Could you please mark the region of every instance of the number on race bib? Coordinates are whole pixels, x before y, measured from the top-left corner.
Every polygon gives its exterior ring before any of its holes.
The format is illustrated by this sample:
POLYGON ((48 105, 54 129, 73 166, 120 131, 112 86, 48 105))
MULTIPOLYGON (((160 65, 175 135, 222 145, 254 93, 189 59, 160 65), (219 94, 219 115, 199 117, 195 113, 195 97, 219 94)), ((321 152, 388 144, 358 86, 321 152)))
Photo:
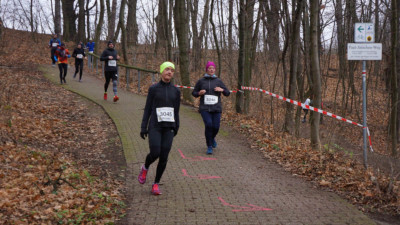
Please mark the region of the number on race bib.
POLYGON ((84 58, 83 57, 83 55, 81 54, 77 54, 77 58, 80 59, 84 58))
POLYGON ((158 122, 175 122, 174 117, 174 108, 170 107, 162 107, 160 108, 156 108, 156 110, 157 118, 158 122))
POLYGON ((58 45, 57 41, 56 43, 55 41, 53 44, 52 42, 52 47, 57 47, 58 45))
POLYGON ((108 66, 112 67, 116 67, 117 63, 116 64, 116 60, 109 60, 108 62, 108 66))
POLYGON ((207 105, 213 105, 218 103, 218 96, 212 95, 205 95, 204 98, 204 104, 207 105))

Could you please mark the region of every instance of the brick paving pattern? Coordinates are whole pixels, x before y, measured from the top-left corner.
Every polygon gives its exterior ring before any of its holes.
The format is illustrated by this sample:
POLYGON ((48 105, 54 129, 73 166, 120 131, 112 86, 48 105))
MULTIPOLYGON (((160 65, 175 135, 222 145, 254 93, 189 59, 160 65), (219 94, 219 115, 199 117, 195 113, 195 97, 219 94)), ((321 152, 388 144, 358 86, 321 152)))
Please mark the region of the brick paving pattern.
MULTIPOLYGON (((308 224, 376 224, 372 220, 346 201, 334 193, 314 188, 311 184, 300 178, 294 177, 279 166, 264 158, 261 152, 252 150, 243 138, 223 127, 217 138, 218 146, 211 156, 205 154, 206 150, 204 134, 204 127, 200 115, 193 108, 182 105, 180 114, 181 122, 181 127, 178 134, 174 140, 167 167, 161 181, 160 188, 163 194, 159 196, 153 196, 150 192, 152 183, 154 179, 157 161, 150 167, 147 182, 143 185, 139 184, 137 180, 140 166, 144 163, 145 157, 148 153, 148 139, 142 140, 139 135, 141 121, 146 98, 118 89, 120 100, 116 103, 112 103, 112 84, 109 85, 109 101, 103 101, 103 81, 84 73, 82 84, 72 79, 73 68, 70 67, 66 85, 64 87, 89 99, 102 106, 116 124, 122 142, 127 165, 127 194, 130 204, 123 224, 308 224)), ((58 70, 50 67, 45 67, 48 72, 47 77, 58 84, 58 70)))

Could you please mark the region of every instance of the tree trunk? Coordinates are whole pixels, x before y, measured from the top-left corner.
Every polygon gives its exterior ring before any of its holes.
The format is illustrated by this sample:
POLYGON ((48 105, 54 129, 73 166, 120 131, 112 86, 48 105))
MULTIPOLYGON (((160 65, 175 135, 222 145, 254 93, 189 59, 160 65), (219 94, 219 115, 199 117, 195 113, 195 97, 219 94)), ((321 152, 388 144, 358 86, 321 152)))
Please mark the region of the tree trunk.
MULTIPOLYGON (((336 0, 335 13, 336 24, 337 30, 338 52, 339 64, 339 71, 338 73, 339 77, 339 81, 341 80, 343 83, 343 99, 345 95, 345 85, 344 81, 347 76, 347 64, 346 55, 345 34, 345 29, 343 17, 343 4, 342 0, 336 0)), ((336 96, 335 99, 336 101, 336 96)))
POLYGON ((75 41, 79 42, 81 41, 84 42, 85 40, 85 7, 84 9, 85 4, 85 0, 78 0, 79 9, 78 20, 78 31, 77 40, 75 41))
MULTIPOLYGON (((289 87, 288 98, 294 100, 296 96, 297 80, 298 59, 299 57, 300 37, 300 33, 301 13, 303 9, 303 4, 304 0, 297 0, 297 8, 295 12, 294 18, 292 20, 292 32, 290 36, 291 38, 291 42, 290 46, 291 51, 290 58, 290 70, 289 87)), ((286 109, 285 120, 283 129, 285 132, 289 132, 292 126, 293 122, 293 104, 286 102, 286 109)))
POLYGON ((167 50, 168 58, 171 62, 173 60, 172 57, 172 50, 173 34, 172 23, 173 15, 172 17, 173 11, 173 0, 169 0, 168 23, 168 45, 167 50))
MULTIPOLYGON (((186 86, 190 86, 189 68, 188 49, 189 51, 188 34, 188 25, 187 16, 186 1, 182 0, 178 0, 180 1, 175 1, 174 14, 175 27, 177 35, 179 48, 179 68, 182 84, 186 86)), ((192 102, 191 92, 190 89, 183 89, 183 96, 185 101, 192 102)))
POLYGON ((398 22, 398 17, 397 0, 392 0, 391 9, 392 14, 391 23, 391 63, 391 81, 392 85, 391 92, 391 111, 390 128, 391 146, 392 156, 397 156, 397 131, 398 117, 397 119, 398 111, 397 113, 398 107, 398 101, 399 97, 398 88, 397 64, 397 60, 398 36, 399 29, 398 26, 399 20, 398 22))
POLYGON ((95 44, 96 42, 95 49, 95 53, 99 52, 98 51, 100 37, 102 29, 103 23, 104 23, 105 5, 104 0, 100 0, 100 10, 99 21, 96 27, 95 34, 95 44))
POLYGON ((232 26, 233 28, 233 5, 234 1, 233 0, 229 0, 228 24, 228 44, 229 54, 231 54, 233 47, 234 42, 233 41, 233 37, 232 35, 233 31, 232 26))
MULTIPOLYGON (((163 0, 159 0, 158 10, 158 14, 156 18, 156 22, 157 32, 156 36, 155 53, 156 54, 159 47, 167 49, 168 27, 168 20, 167 5, 167 1, 163 0)), ((166 51, 165 58, 166 59, 168 58, 167 53, 166 51)))
POLYGON ((76 19, 76 15, 74 9, 74 0, 62 0, 63 20, 63 38, 66 42, 67 41, 75 40, 76 34, 76 24, 75 26, 76 19))
MULTIPOLYGON (((245 23, 245 0, 239 0, 239 4, 238 25, 238 37, 239 41, 238 60, 238 82, 237 89, 241 90, 241 86, 244 86, 244 61, 245 53, 244 55, 245 49, 245 34, 246 30, 245 23)), ((236 92, 236 97, 235 108, 237 113, 244 113, 244 93, 240 92, 236 92)))
POLYGON ((208 22, 208 18, 209 10, 210 0, 206 0, 204 7, 203 14, 202 22, 201 23, 200 32, 198 36, 194 38, 198 39, 197 40, 194 51, 195 51, 195 65, 197 64, 198 65, 194 67, 201 66, 202 58, 202 54, 201 49, 202 51, 202 45, 206 30, 208 22))
POLYGON ((126 29, 127 33, 127 44, 129 47, 136 46, 138 41, 138 27, 136 14, 137 6, 137 0, 128 0, 128 13, 126 29))
POLYGON ((111 40, 116 41, 114 40, 115 36, 115 26, 116 16, 117 2, 116 0, 112 0, 112 4, 111 8, 110 15, 108 18, 108 33, 107 40, 111 40))
MULTIPOLYGON (((319 0, 310 0, 310 14, 311 44, 310 48, 311 54, 310 65, 313 82, 312 97, 313 107, 320 108, 321 104, 321 82, 320 73, 318 43, 318 26, 319 4, 319 0)), ((320 113, 312 113, 311 122, 311 147, 314 149, 320 149, 319 125, 320 121, 320 113)))
MULTIPOLYGON (((3 37, 3 23, 1 17, 0 18, 0 41, 2 41, 3 37)), ((1 0, 0 1, 0 6, 1 4, 1 0)))
POLYGON ((267 31, 268 35, 267 40, 268 47, 270 54, 270 59, 275 62, 278 61, 280 53, 279 42, 279 25, 278 27, 279 22, 280 2, 275 0, 270 0, 270 8, 268 8, 267 13, 267 31))
MULTIPOLYGON (((241 89, 241 86, 249 86, 251 82, 252 69, 252 65, 254 61, 255 45, 254 41, 257 35, 256 31, 253 37, 253 24, 254 8, 255 0, 239 0, 239 47, 238 70, 238 89, 241 89)), ((235 104, 236 112, 246 114, 249 112, 250 92, 246 91, 244 95, 238 91, 235 104)), ((257 19, 259 21, 260 17, 259 15, 257 19)))
POLYGON ((54 33, 58 35, 62 34, 61 33, 61 0, 55 0, 55 9, 54 26, 54 33))
MULTIPOLYGON (((311 89, 312 85, 312 81, 310 71, 310 36, 311 32, 310 30, 309 11, 307 1, 303 4, 304 15, 303 18, 303 30, 304 36, 303 40, 304 50, 304 66, 306 67, 305 71, 308 84, 307 88, 311 89)), ((300 100, 304 100, 303 98, 300 100)))
POLYGON ((193 41, 193 54, 194 58, 193 63, 193 71, 195 68, 199 68, 201 65, 200 55, 201 53, 201 46, 199 46, 200 41, 198 38, 198 29, 197 24, 198 8, 199 0, 189 0, 190 9, 191 15, 191 21, 193 37, 192 39, 193 41))
POLYGON ((34 27, 33 12, 33 0, 31 0, 30 3, 30 24, 31 30, 32 36, 34 31, 34 27))
MULTIPOLYGON (((89 0, 87 0, 86 3, 85 11, 86 17, 86 28, 87 40, 84 42, 85 44, 88 39, 89 41, 91 39, 90 26, 90 15, 89 11, 90 13, 89 4, 89 0)), ((93 4, 97 4, 97 0, 96 2, 93 4)), ((94 5, 93 6, 94 8, 94 5)))
POLYGON ((127 65, 128 64, 128 60, 127 51, 128 47, 127 46, 127 34, 124 20, 125 18, 125 11, 126 1, 128 0, 122 0, 121 3, 120 8, 119 21, 118 23, 121 30, 121 45, 123 56, 124 61, 127 65))
POLYGON ((215 25, 213 19, 213 18, 214 0, 211 0, 210 20, 210 22, 211 26, 212 24, 213 35, 215 44, 218 57, 218 67, 217 65, 218 71, 218 76, 222 75, 221 74, 221 54, 219 48, 218 40, 216 32, 215 25))

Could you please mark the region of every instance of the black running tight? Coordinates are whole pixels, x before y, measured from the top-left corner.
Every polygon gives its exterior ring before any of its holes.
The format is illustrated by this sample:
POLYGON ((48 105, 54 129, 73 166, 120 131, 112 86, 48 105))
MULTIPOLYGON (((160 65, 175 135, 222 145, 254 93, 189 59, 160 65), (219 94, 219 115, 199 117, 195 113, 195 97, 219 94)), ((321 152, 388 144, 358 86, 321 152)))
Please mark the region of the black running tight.
POLYGON ((60 73, 59 75, 60 77, 60 82, 62 83, 65 78, 67 74, 68 64, 65 63, 62 63, 58 64, 58 65, 60 73))
POLYGON ((75 76, 79 71, 79 78, 80 80, 82 79, 83 65, 84 67, 83 62, 83 60, 81 59, 77 59, 79 60, 75 60, 75 76))
POLYGON ((149 136, 149 141, 150 153, 146 156, 145 167, 148 169, 153 162, 159 158, 159 160, 156 172, 155 183, 159 183, 163 173, 166 167, 170 150, 172 145, 174 134, 174 130, 171 128, 153 128, 149 130, 148 138, 149 136))

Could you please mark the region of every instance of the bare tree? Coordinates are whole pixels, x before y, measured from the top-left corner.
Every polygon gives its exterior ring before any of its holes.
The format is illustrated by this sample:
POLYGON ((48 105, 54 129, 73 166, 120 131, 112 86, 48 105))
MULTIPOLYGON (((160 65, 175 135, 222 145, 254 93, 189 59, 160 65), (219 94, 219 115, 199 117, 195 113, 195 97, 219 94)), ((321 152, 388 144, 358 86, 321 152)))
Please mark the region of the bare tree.
MULTIPOLYGON (((3 35, 3 23, 1 17, 0 18, 0 41, 2 41, 3 35)), ((0 6, 1 4, 1 0, 0 1, 0 6)))
POLYGON ((218 57, 218 64, 217 69, 218 67, 218 73, 217 73, 220 77, 221 73, 221 53, 219 47, 218 40, 216 32, 215 25, 213 21, 213 14, 214 4, 214 0, 211 0, 210 20, 210 22, 211 26, 212 24, 213 35, 215 44, 218 57))
MULTIPOLYGON (((296 8, 294 17, 292 20, 292 30, 291 28, 292 33, 290 34, 291 40, 290 46, 291 51, 290 58, 290 69, 289 88, 288 97, 291 99, 295 99, 296 95, 297 81, 297 74, 299 54, 300 42, 300 33, 301 13, 303 10, 303 6, 304 0, 296 0, 296 8)), ((286 110, 284 126, 284 131, 289 132, 292 124, 293 118, 293 105, 290 103, 286 103, 286 110)))
POLYGON ((100 10, 99 21, 96 27, 95 34, 95 43, 97 43, 95 46, 95 51, 97 54, 98 46, 99 46, 98 41, 99 43, 102 28, 104 21, 105 7, 104 0, 100 0, 100 10))
POLYGON ((85 7, 84 9, 85 4, 85 0, 78 0, 79 11, 78 16, 78 29, 77 42, 80 41, 85 41, 85 7))
POLYGON ((75 23, 76 21, 76 16, 74 8, 74 4, 75 0, 62 0, 63 18, 63 39, 67 41, 74 40, 76 36, 76 27, 75 23))
MULTIPOLYGON (((158 9, 158 16, 157 14, 155 21, 156 19, 157 32, 156 36, 155 53, 156 54, 158 49, 160 46, 166 50, 167 52, 168 32, 168 24, 167 1, 163 0, 159 0, 158 9)), ((168 54, 166 51, 165 58, 168 59, 168 54)))
POLYGON ((399 21, 397 0, 392 0, 391 9, 391 68, 391 107, 390 128, 390 132, 391 144, 392 156, 397 156, 398 128, 397 130, 398 120, 397 116, 398 104, 399 97, 398 86, 397 62, 398 40, 398 35, 399 29, 398 27, 399 21))
POLYGON ((127 44, 127 34, 124 20, 125 16, 125 11, 126 1, 128 0, 123 0, 121 1, 119 19, 118 26, 120 27, 121 31, 121 39, 122 49, 124 61, 126 63, 128 62, 127 49, 128 49, 127 44))
MULTIPOLYGON (((97 2, 96 0, 90 8, 89 6, 89 2, 91 1, 87 0, 86 1, 86 7, 85 11, 86 15, 86 25, 87 39, 90 40, 92 35, 91 34, 91 28, 90 30, 91 25, 89 24, 91 24, 90 15, 90 10, 96 6, 97 9, 97 2)), ((96 15, 97 17, 97 13, 96 11, 96 15)))
POLYGON ((55 0, 55 9, 54 26, 54 33, 57 34, 61 34, 61 0, 55 0))
POLYGON ((229 0, 228 24, 228 48, 230 53, 230 55, 233 47, 233 37, 232 35, 233 31, 232 26, 233 28, 233 0, 229 0))
POLYGON ((116 14, 117 6, 117 2, 116 0, 112 0, 112 4, 111 9, 110 11, 110 4, 109 0, 106 0, 107 4, 108 20, 108 33, 107 40, 114 40, 115 36, 115 33, 114 33, 116 29, 115 28, 116 14))
MULTIPOLYGON (((174 15, 175 27, 177 35, 179 48, 179 68, 181 80, 183 85, 190 86, 189 67, 189 61, 188 52, 189 48, 188 37, 188 25, 189 21, 186 19, 187 17, 186 1, 182 0, 178 0, 180 1, 175 1, 174 11, 174 15)), ((193 101, 191 95, 190 89, 184 89, 183 94, 184 100, 191 102, 193 101)))
MULTIPOLYGON (((319 56, 318 33, 318 26, 319 4, 319 0, 310 0, 310 27, 311 33, 310 37, 311 39, 311 46, 310 52, 311 50, 310 65, 311 71, 313 84, 312 93, 313 106, 320 109, 321 103, 321 82, 319 60, 319 56)), ((311 147, 314 149, 320 149, 319 125, 320 123, 320 113, 313 113, 311 120, 311 147)))
POLYGON ((198 8, 199 0, 190 0, 192 1, 191 8, 191 19, 192 23, 193 41, 193 45, 194 63, 193 67, 196 68, 200 67, 201 63, 201 58, 202 56, 201 49, 205 33, 206 25, 208 21, 208 15, 210 0, 206 0, 204 6, 204 11, 202 20, 200 28, 200 32, 198 31, 197 22, 198 12, 198 8))
POLYGON ((128 13, 126 29, 127 31, 127 45, 131 47, 136 45, 138 41, 138 27, 136 14, 137 6, 137 0, 128 0, 128 13))
POLYGON ((261 2, 263 7, 265 8, 267 20, 265 26, 266 24, 267 30, 267 38, 265 42, 265 48, 268 49, 271 61, 277 61, 279 58, 280 53, 279 42, 279 26, 278 26, 280 18, 279 19, 280 5, 280 1, 272 0, 263 0, 259 2, 261 2))

